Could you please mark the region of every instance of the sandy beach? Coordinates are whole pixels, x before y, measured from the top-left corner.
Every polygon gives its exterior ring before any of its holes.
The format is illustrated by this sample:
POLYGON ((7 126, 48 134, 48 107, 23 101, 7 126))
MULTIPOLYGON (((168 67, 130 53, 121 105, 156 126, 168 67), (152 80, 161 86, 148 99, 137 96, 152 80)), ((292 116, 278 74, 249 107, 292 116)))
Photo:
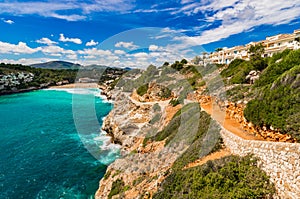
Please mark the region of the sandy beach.
POLYGON ((99 88, 99 85, 96 83, 74 83, 70 84, 67 84, 59 86, 52 86, 48 88, 63 88, 61 89, 66 88, 99 88))

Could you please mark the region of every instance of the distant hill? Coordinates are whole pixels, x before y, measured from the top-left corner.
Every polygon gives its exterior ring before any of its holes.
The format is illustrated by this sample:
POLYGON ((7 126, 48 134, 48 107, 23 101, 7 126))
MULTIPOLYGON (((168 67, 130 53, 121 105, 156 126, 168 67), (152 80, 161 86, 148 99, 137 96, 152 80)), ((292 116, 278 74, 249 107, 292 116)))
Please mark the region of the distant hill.
POLYGON ((30 65, 32 67, 36 68, 53 69, 78 69, 82 66, 79 64, 75 64, 70 62, 62 61, 51 61, 49 62, 41 63, 30 65))

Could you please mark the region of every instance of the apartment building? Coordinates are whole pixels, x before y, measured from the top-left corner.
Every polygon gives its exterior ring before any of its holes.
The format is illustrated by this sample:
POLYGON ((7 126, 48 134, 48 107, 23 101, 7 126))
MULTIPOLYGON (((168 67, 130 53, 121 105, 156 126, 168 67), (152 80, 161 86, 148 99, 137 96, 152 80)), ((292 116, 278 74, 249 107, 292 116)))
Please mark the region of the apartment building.
POLYGON ((252 45, 256 45, 261 43, 265 48, 265 53, 261 56, 265 57, 269 57, 273 56, 273 54, 280 52, 281 52, 286 49, 288 49, 295 50, 300 49, 300 30, 295 30, 294 33, 290 34, 281 34, 269 37, 266 37, 266 39, 262 41, 256 42, 251 42, 247 44, 244 46, 237 46, 230 48, 223 48, 223 49, 216 52, 211 53, 209 56, 210 63, 219 64, 228 64, 232 62, 233 60, 238 58, 240 59, 249 60, 250 56, 249 51, 250 46, 252 45))

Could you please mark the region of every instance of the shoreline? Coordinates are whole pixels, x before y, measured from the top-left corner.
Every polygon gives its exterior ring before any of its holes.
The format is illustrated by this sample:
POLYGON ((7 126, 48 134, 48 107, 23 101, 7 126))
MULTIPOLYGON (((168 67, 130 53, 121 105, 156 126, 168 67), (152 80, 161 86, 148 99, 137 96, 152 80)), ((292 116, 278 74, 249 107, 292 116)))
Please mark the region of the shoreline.
POLYGON ((98 84, 96 83, 70 83, 72 84, 68 84, 56 86, 49 86, 48 88, 62 89, 67 88, 100 88, 98 84))
POLYGON ((58 86, 54 86, 36 87, 30 87, 25 89, 13 90, 8 91, 0 92, 0 96, 11 95, 13 94, 24 93, 38 90, 47 89, 58 89, 75 88, 97 88, 102 90, 98 84, 96 83, 69 83, 71 84, 66 84, 58 86))
POLYGON ((34 87, 30 87, 30 88, 15 90, 16 91, 9 90, 11 91, 5 91, 0 93, 0 96, 10 95, 14 94, 23 93, 34 91, 42 89, 43 89, 45 88, 34 87))

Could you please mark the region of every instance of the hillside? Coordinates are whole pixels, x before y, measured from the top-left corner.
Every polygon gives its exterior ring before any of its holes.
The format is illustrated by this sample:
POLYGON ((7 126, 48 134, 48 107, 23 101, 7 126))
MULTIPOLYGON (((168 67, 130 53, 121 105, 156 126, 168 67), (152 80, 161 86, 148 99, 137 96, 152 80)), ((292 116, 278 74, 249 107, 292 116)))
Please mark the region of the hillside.
POLYGON ((39 63, 30 65, 30 66, 35 68, 52 69, 80 69, 78 68, 83 67, 79 64, 75 64, 70 62, 62 61, 49 61, 51 62, 39 63))
POLYGON ((255 67, 256 62, 253 60, 248 61, 238 60, 233 61, 229 66, 222 71, 221 74, 224 78, 224 82, 227 83, 230 88, 227 92, 228 98, 236 102, 250 102, 245 104, 246 106, 244 113, 245 118, 254 124, 257 128, 274 130, 284 134, 288 134, 299 141, 300 137, 299 133, 300 131, 299 121, 300 99, 300 82, 299 78, 300 72, 299 68, 300 62, 300 50, 290 51, 292 50, 286 50, 281 53, 276 54, 270 58, 261 58, 260 63, 264 63, 264 67, 261 68, 255 67), (255 82, 251 84, 247 78, 247 77, 251 70, 259 74, 255 82))
POLYGON ((121 157, 109 166, 94 198, 153 198, 224 198, 223 196, 230 198, 265 198, 274 194, 275 190, 266 173, 256 166, 256 160, 249 157, 241 158, 230 155, 219 160, 208 161, 206 164, 183 170, 189 164, 220 150, 225 147, 220 134, 221 129, 219 123, 212 119, 210 115, 201 110, 198 101, 190 97, 197 92, 206 93, 206 86, 210 88, 212 93, 220 90, 214 78, 212 82, 203 83, 207 76, 214 77, 213 73, 218 72, 218 68, 205 68, 210 70, 205 72, 203 66, 186 65, 185 60, 169 65, 165 65, 161 67, 149 66, 146 71, 134 70, 130 71, 123 76, 109 93, 114 101, 114 108, 104 121, 103 128, 112 138, 112 142, 121 146, 121 157))

